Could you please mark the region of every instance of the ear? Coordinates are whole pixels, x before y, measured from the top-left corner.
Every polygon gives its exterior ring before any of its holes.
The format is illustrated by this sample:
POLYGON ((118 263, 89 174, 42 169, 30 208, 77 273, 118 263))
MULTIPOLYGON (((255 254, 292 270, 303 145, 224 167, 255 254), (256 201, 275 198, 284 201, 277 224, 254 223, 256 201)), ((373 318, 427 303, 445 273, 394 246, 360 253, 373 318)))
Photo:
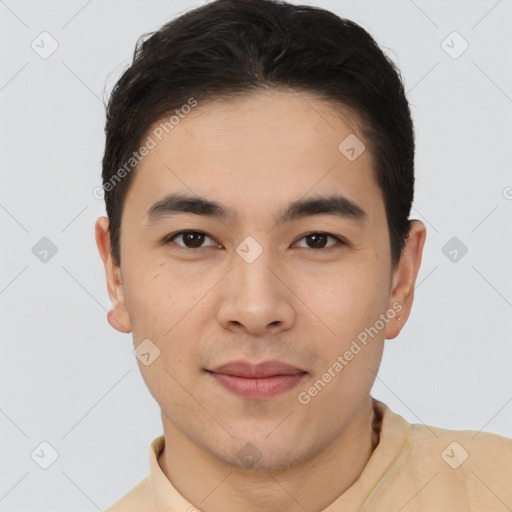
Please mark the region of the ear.
POLYGON ((386 339, 394 339, 400 332, 407 320, 412 308, 416 280, 421 262, 423 249, 426 237, 426 227, 421 221, 415 220, 410 221, 410 230, 400 259, 393 272, 391 293, 389 307, 397 312, 396 316, 387 324, 386 331, 386 339))
POLYGON ((112 256, 110 235, 109 230, 109 219, 106 217, 101 217, 97 219, 95 226, 95 233, 96 243, 105 268, 108 292, 112 305, 107 317, 108 321, 112 327, 121 332, 126 333, 131 332, 131 321, 125 304, 123 284, 121 278, 121 271, 120 267, 114 260, 112 256))

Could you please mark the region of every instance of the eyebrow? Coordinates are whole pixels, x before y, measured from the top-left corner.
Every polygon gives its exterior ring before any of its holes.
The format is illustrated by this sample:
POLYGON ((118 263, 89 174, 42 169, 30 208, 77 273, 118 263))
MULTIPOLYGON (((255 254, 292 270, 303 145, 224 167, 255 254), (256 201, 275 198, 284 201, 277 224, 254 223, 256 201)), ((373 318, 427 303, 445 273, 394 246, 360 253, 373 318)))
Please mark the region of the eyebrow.
MULTIPOLYGON (((334 194, 327 196, 317 196, 294 201, 278 212, 274 219, 275 223, 289 222, 301 218, 318 215, 334 215, 361 223, 369 217, 365 210, 355 202, 340 194, 334 194)), ((147 225, 153 224, 164 218, 185 213, 216 218, 228 221, 236 219, 237 215, 236 210, 209 199, 195 195, 188 195, 180 193, 172 193, 152 205, 145 216, 147 225)))

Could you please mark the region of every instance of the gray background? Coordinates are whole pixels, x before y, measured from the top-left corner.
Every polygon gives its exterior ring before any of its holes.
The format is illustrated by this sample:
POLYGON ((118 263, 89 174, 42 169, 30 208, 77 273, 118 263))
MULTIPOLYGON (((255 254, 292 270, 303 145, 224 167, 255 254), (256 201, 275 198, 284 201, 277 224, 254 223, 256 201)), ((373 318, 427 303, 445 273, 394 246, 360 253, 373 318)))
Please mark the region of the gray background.
MULTIPOLYGON (((93 196, 93 190, 100 185, 100 165, 104 141, 104 97, 131 59, 137 37, 201 2, 178 1, 0 1, 1 64, 0 68, 1 154, 0 224, 2 245, 0 272, 1 341, 0 372, 0 511, 102 511, 147 475, 149 443, 162 432, 158 407, 147 390, 136 365, 131 337, 113 330, 106 321, 109 302, 102 265, 94 240, 94 221, 104 213, 104 203, 93 196), (46 440, 60 455, 48 469, 42 469, 30 455, 36 448, 48 460, 50 449, 38 446, 46 440), (48 253, 46 263, 36 256, 45 236, 57 247, 57 254, 48 253), (30 44, 48 52, 53 41, 42 33, 46 30, 59 45, 53 54, 43 59, 30 44)), ((512 177, 510 155, 512 128, 512 0, 444 1, 333 1, 301 2, 325 7, 365 27, 402 70, 415 123, 417 140, 417 185, 413 216, 426 222, 428 234, 412 315, 398 339, 387 341, 384 360, 372 394, 410 421, 454 429, 484 430, 512 437, 512 389, 510 320, 512 311, 512 221, 512 177), (463 42, 454 30, 470 45, 460 56, 463 42), (462 257, 461 243, 469 249, 462 257)))

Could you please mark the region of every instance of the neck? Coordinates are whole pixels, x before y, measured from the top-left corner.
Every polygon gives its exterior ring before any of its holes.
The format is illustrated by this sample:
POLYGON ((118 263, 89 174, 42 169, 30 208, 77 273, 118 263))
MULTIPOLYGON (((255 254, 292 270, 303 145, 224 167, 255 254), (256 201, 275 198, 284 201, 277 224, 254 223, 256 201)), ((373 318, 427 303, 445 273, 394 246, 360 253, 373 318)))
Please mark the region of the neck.
POLYGON ((163 415, 165 446, 159 457, 158 462, 164 473, 178 491, 191 503, 204 512, 235 512, 241 510, 256 512, 272 510, 278 512, 302 512, 306 510, 323 510, 354 484, 359 477, 379 441, 377 419, 374 414, 372 399, 368 396, 347 428, 326 449, 298 465, 283 470, 269 471, 259 471, 241 470, 225 464, 191 441, 167 418, 163 415))

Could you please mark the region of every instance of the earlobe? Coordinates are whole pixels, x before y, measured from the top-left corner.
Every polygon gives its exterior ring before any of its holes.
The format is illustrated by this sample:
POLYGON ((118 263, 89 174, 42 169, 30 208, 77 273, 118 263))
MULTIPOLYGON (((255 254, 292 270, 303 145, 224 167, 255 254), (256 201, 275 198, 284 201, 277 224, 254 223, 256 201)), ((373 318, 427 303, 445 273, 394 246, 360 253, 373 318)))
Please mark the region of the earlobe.
POLYGON ((115 329, 121 332, 126 333, 131 333, 131 323, 125 306, 120 304, 112 306, 107 315, 107 319, 110 325, 115 329))
POLYGON ((400 332, 407 320, 411 311, 413 302, 415 285, 421 262, 423 249, 426 237, 426 226, 420 221, 416 220, 412 220, 410 224, 410 230, 399 262, 393 272, 392 285, 392 289, 390 299, 390 307, 397 303, 401 305, 400 311, 388 324, 386 330, 386 339, 394 339, 400 332))
POLYGON ((104 265, 106 277, 108 294, 112 304, 111 308, 107 315, 107 319, 110 325, 117 330, 124 333, 131 333, 131 321, 125 304, 124 295, 124 286, 121 279, 121 273, 120 268, 114 260, 112 256, 110 234, 108 228, 110 220, 106 217, 101 217, 96 221, 95 230, 95 236, 98 249, 104 265))

